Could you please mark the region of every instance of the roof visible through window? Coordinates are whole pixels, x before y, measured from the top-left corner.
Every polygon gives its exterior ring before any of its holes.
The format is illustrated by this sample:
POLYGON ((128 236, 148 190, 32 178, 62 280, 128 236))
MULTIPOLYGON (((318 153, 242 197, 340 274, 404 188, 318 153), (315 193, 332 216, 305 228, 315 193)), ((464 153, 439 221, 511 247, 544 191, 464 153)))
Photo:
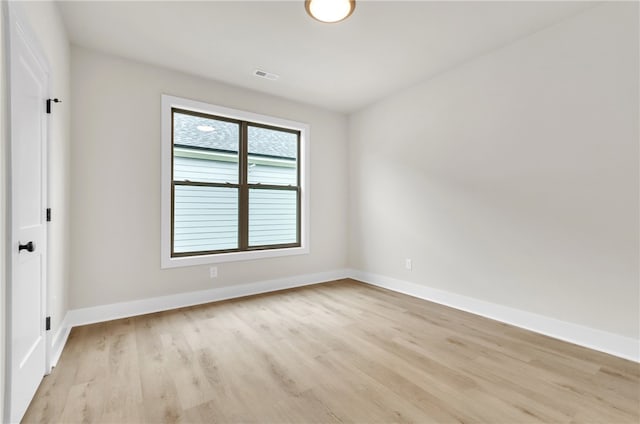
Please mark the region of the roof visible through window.
MULTIPOLYGON (((191 147, 226 152, 238 152, 239 127, 237 123, 192 115, 175 111, 174 118, 174 144, 178 146, 191 147), (205 131, 198 129, 198 127, 212 127, 213 130, 205 131)), ((255 126, 249 126, 250 154, 255 155, 280 158, 297 159, 297 135, 293 133, 255 126)))

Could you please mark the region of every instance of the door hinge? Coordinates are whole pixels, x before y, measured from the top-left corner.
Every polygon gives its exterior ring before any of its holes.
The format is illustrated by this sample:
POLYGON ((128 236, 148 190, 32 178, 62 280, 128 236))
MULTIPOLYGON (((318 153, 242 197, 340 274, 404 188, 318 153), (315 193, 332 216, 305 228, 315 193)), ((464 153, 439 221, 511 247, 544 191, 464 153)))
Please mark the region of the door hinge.
POLYGON ((51 222, 51 208, 47 208, 46 211, 46 220, 47 222, 51 222))
POLYGON ((51 328, 51 318, 52 317, 48 316, 45 321, 45 327, 46 331, 49 331, 51 328))
POLYGON ((51 104, 52 102, 57 103, 61 103, 62 101, 56 98, 52 99, 47 99, 46 102, 46 112, 47 114, 51 114, 51 104))

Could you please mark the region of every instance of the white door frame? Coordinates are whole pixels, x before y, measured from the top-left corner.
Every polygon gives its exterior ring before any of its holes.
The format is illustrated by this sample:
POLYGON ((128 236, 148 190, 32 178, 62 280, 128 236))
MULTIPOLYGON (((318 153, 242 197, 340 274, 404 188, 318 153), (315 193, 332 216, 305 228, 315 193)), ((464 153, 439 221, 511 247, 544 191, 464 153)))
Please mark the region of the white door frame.
MULTIPOLYGON (((12 147, 11 112, 11 93, 15 90, 12 86, 11 73, 12 39, 16 26, 20 28, 25 40, 47 75, 46 80, 46 97, 51 98, 51 75, 49 63, 32 28, 19 2, 7 2, 4 25, 5 31, 5 55, 7 86, 6 119, 8 139, 6 153, 8 158, 7 162, 6 221, 7 236, 6 267, 6 279, 7 283, 5 301, 6 313, 5 336, 5 384, 4 417, 0 417, 5 422, 9 422, 11 406, 10 399, 12 379, 12 330, 13 314, 11 303, 13 277, 13 232, 14 228, 13 217, 13 193, 15 189, 12 179, 12 165, 11 157, 12 147)), ((42 297, 43 313, 42 320, 49 316, 50 310, 48 283, 49 277, 48 252, 50 231, 47 224, 45 231, 46 242, 43 254, 44 262, 44 277, 42 297)), ((50 157, 49 149, 51 136, 51 128, 49 116, 44 116, 43 123, 46 133, 46 148, 44 153, 45 161, 45 183, 43 187, 46 207, 48 207, 50 188, 50 175, 49 171, 50 157)), ((51 331, 46 331, 45 336, 45 364, 43 364, 44 375, 51 372, 51 331)))

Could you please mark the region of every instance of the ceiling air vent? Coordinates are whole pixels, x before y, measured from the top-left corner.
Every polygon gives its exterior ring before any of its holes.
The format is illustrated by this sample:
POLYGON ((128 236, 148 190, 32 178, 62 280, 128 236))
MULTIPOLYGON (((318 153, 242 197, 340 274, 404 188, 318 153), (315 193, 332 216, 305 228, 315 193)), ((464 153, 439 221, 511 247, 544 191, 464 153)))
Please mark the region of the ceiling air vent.
POLYGON ((280 76, 272 73, 270 73, 259 69, 255 69, 257 70, 254 70, 254 75, 258 77, 263 78, 270 80, 277 80, 280 76))

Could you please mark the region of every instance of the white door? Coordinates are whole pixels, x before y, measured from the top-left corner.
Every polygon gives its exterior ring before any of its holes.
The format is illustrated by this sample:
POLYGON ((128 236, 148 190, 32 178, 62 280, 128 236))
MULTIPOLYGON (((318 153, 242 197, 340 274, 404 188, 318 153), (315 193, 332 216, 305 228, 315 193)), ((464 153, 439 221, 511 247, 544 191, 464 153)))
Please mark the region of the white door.
POLYGON ((46 66, 16 13, 10 13, 10 89, 11 177, 11 274, 9 290, 10 308, 10 362, 9 383, 10 387, 9 418, 11 422, 20 422, 47 369, 46 364, 45 298, 46 252, 47 131, 45 104, 48 92, 48 74, 46 66))

